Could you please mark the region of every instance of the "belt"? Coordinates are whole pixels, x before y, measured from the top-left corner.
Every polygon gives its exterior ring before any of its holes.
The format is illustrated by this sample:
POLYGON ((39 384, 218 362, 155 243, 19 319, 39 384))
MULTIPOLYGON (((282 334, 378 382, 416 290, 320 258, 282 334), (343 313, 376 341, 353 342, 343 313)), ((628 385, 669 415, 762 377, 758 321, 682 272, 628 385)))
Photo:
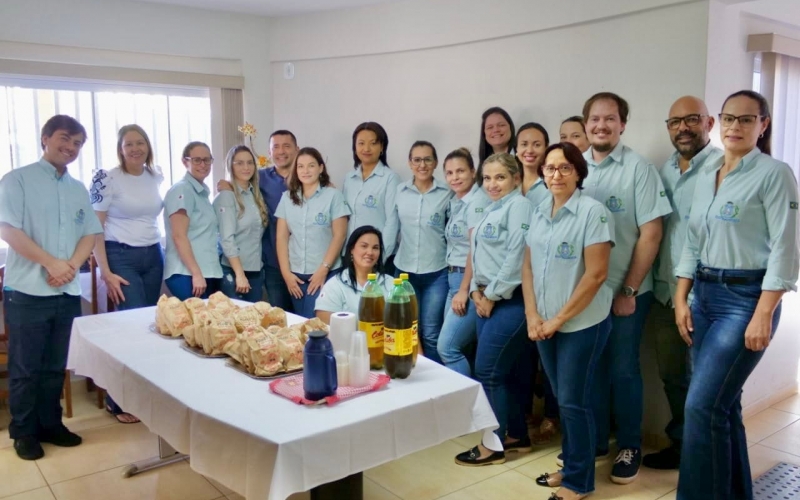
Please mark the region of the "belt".
POLYGON ((448 271, 451 273, 465 273, 465 269, 464 267, 452 266, 448 266, 448 271))
POLYGON ((700 281, 721 283, 728 284, 748 284, 760 282, 766 274, 766 270, 750 270, 746 271, 738 270, 728 270, 705 267, 698 266, 695 274, 695 278, 700 281), (745 272, 747 275, 740 275, 745 272))

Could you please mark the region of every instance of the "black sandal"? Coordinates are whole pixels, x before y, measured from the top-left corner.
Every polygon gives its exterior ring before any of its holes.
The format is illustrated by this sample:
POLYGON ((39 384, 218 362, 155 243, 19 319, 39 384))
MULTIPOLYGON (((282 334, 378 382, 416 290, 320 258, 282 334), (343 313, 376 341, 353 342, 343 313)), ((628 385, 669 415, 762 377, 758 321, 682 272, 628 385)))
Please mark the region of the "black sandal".
POLYGON ((556 478, 555 475, 556 473, 552 475, 548 473, 544 473, 538 477, 535 481, 537 485, 544 487, 560 487, 562 483, 563 478, 556 478))
POLYGON ((488 457, 480 458, 481 453, 479 447, 475 446, 474 448, 460 454, 455 457, 455 463, 459 465, 477 467, 475 466, 480 466, 496 464, 501 464, 506 462, 505 453, 501 452, 493 451, 488 457))

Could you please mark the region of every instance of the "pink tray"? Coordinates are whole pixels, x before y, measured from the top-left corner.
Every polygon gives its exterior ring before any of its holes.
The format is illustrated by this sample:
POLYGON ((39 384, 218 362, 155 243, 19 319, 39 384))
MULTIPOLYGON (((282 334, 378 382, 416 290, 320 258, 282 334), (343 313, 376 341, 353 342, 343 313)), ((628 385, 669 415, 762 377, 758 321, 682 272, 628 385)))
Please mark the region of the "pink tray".
POLYGON ((389 375, 370 372, 369 384, 362 387, 351 387, 349 386, 339 387, 335 395, 316 401, 309 400, 304 398, 303 377, 302 373, 275 380, 270 383, 270 390, 274 393, 284 397, 296 403, 306 405, 333 404, 341 400, 350 398, 363 393, 375 391, 380 389, 389 383, 390 379, 389 375))

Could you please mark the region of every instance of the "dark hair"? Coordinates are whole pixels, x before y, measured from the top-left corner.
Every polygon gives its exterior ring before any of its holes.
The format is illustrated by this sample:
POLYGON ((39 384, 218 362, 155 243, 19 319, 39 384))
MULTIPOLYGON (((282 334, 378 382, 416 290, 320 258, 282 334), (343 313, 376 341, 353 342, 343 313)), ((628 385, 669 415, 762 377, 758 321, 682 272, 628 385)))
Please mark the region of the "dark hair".
MULTIPOLYGON (((40 139, 45 137, 50 138, 59 130, 64 130, 71 136, 81 134, 83 135, 83 143, 85 143, 87 138, 87 134, 86 130, 82 124, 72 117, 67 115, 55 115, 46 121, 42 129, 40 139)), ((43 151, 45 147, 44 141, 40 141, 43 151)))
POLYGON ((192 149, 196 147, 204 147, 210 151, 210 147, 205 143, 200 141, 192 141, 185 146, 182 153, 181 159, 182 161, 189 156, 192 149))
POLYGON ((381 231, 370 225, 365 225, 355 229, 348 239, 342 261, 342 267, 339 276, 340 281, 343 274, 347 273, 350 280, 350 286, 354 291, 358 292, 358 286, 356 272, 352 257, 352 252, 356 244, 361 237, 366 234, 374 234, 378 237, 380 248, 380 254, 373 268, 373 272, 377 274, 384 274, 384 265, 383 261, 384 247, 381 231))
POLYGON ((755 101, 759 104, 759 110, 761 121, 768 117, 770 121, 765 130, 759 137, 757 141, 756 146, 764 153, 771 156, 771 145, 772 123, 769 104, 765 97, 759 93, 751 90, 742 90, 729 95, 725 100, 722 107, 724 109, 725 105, 730 99, 741 96, 749 98, 755 101))
POLYGON ((576 115, 567 118, 562 121, 562 125, 565 123, 572 122, 580 124, 584 129, 585 127, 585 121, 583 117, 576 115))
POLYGON ((519 128, 516 133, 516 139, 518 142, 519 136, 522 132, 526 130, 533 129, 537 130, 541 132, 544 138, 545 146, 549 146, 550 142, 549 135, 546 129, 540 124, 536 122, 528 122, 519 128))
POLYGON ((595 94, 586 101, 583 107, 582 113, 583 115, 584 123, 588 121, 591 108, 594 103, 601 100, 611 100, 617 105, 621 123, 626 124, 629 117, 629 106, 626 100, 614 93, 610 92, 601 92, 595 94))
POLYGON ((290 136, 296 147, 297 145, 297 141, 295 135, 290 131, 282 129, 280 129, 271 133, 269 137, 270 141, 274 136, 285 135, 286 135, 290 136))
POLYGON ((299 157, 303 155, 311 156, 322 167, 322 171, 319 176, 319 183, 321 187, 327 187, 331 185, 329 176, 326 165, 319 151, 312 147, 303 147, 298 152, 295 157, 291 173, 289 179, 288 188, 290 198, 295 205, 302 205, 303 201, 300 193, 302 186, 297 175, 297 165, 299 157))
POLYGON ((420 147, 429 147, 432 151, 433 157, 436 162, 438 162, 438 157, 437 152, 433 144, 428 141, 422 140, 418 140, 414 142, 409 150, 408 159, 411 160, 412 156, 413 149, 420 147))
POLYGON ((130 124, 120 128, 118 132, 117 151, 117 155, 120 167, 124 173, 128 173, 125 163, 122 149, 124 137, 126 135, 130 132, 135 132, 142 136, 148 148, 148 152, 144 164, 146 169, 151 175, 155 175, 155 173, 153 162, 153 152, 151 143, 149 137, 142 127, 136 124, 130 124))
POLYGON ((382 145, 382 151, 379 156, 379 161, 388 167, 387 154, 389 142, 388 135, 382 126, 376 122, 363 122, 357 126, 352 135, 352 148, 354 163, 354 168, 358 168, 360 164, 356 150, 356 144, 357 136, 360 132, 365 130, 370 131, 376 134, 377 140, 382 145))
POLYGON ((467 164, 470 170, 473 171, 475 170, 474 161, 470 150, 465 147, 461 147, 451 152, 445 157, 444 164, 453 159, 459 158, 464 160, 467 164))
POLYGON ((485 134, 485 124, 488 117, 494 114, 500 114, 509 123, 511 134, 507 150, 507 153, 515 145, 516 141, 515 128, 514 123, 509 114, 503 109, 499 107, 491 107, 482 113, 482 119, 480 135, 479 158, 479 164, 482 165, 485 160, 494 153, 493 149, 487 142, 485 134))
MULTIPOLYGON (((552 151, 561 149, 567 161, 574 167, 575 171, 579 178, 577 184, 577 189, 583 189, 583 182, 589 173, 587 163, 580 150, 575 146, 568 142, 561 142, 553 144, 546 149, 545 154, 545 159, 552 151)), ((538 174, 543 180, 545 179, 543 171, 545 162, 541 163, 538 168, 538 174)))

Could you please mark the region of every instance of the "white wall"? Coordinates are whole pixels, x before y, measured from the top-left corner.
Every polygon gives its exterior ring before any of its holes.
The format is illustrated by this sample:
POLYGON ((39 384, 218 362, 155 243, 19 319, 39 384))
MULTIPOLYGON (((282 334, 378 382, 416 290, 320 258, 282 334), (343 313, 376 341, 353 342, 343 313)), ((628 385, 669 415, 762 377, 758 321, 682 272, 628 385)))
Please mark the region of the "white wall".
MULTIPOLYGON (((466 43, 405 50, 410 41, 401 36, 393 52, 363 55, 375 46, 388 51, 386 39, 361 37, 358 46, 349 42, 359 37, 351 31, 353 23, 341 19, 295 18, 274 30, 283 37, 272 41, 273 54, 302 54, 307 60, 295 60, 295 79, 283 79, 283 60, 272 64, 275 125, 295 131, 301 145, 314 145, 328 158, 335 183, 353 166, 350 145, 352 129, 363 120, 379 121, 390 136, 389 161, 405 178, 410 177, 406 164, 408 148, 415 139, 431 140, 442 156, 458 146, 468 146, 477 154, 481 112, 492 104, 507 108, 518 126, 529 120, 541 121, 555 138, 562 118, 580 113, 584 100, 599 90, 614 90, 629 100, 633 111, 624 140, 659 164, 671 151, 663 121, 673 100, 684 94, 702 95, 705 87, 705 54, 707 10, 704 2, 686 3, 611 17, 582 24, 585 12, 551 1, 540 3, 544 20, 553 7, 562 25, 539 30, 536 12, 520 12, 534 29, 528 33, 466 43), (305 41, 307 33, 313 40, 316 27, 325 27, 326 43, 317 45, 320 58, 312 51, 313 45, 305 41), (339 55, 348 51, 359 51, 354 55, 339 55), (342 31, 331 32, 335 25, 342 31)), ((408 3, 400 3, 397 16, 388 5, 370 8, 366 14, 352 13, 344 18, 366 23, 370 19, 392 19, 415 33, 415 23, 406 19, 408 3)), ((439 23, 439 31, 479 37, 495 32, 480 25, 481 16, 449 29, 439 23)), ((421 40, 435 46, 442 40, 435 33, 425 34, 426 20, 439 14, 415 2, 416 21, 422 24, 421 40)), ((485 9, 486 1, 462 1, 458 14, 485 9)), ((520 23, 511 7, 503 19, 512 27, 520 23)), ((511 0, 500 3, 519 6, 520 2, 511 0)))

